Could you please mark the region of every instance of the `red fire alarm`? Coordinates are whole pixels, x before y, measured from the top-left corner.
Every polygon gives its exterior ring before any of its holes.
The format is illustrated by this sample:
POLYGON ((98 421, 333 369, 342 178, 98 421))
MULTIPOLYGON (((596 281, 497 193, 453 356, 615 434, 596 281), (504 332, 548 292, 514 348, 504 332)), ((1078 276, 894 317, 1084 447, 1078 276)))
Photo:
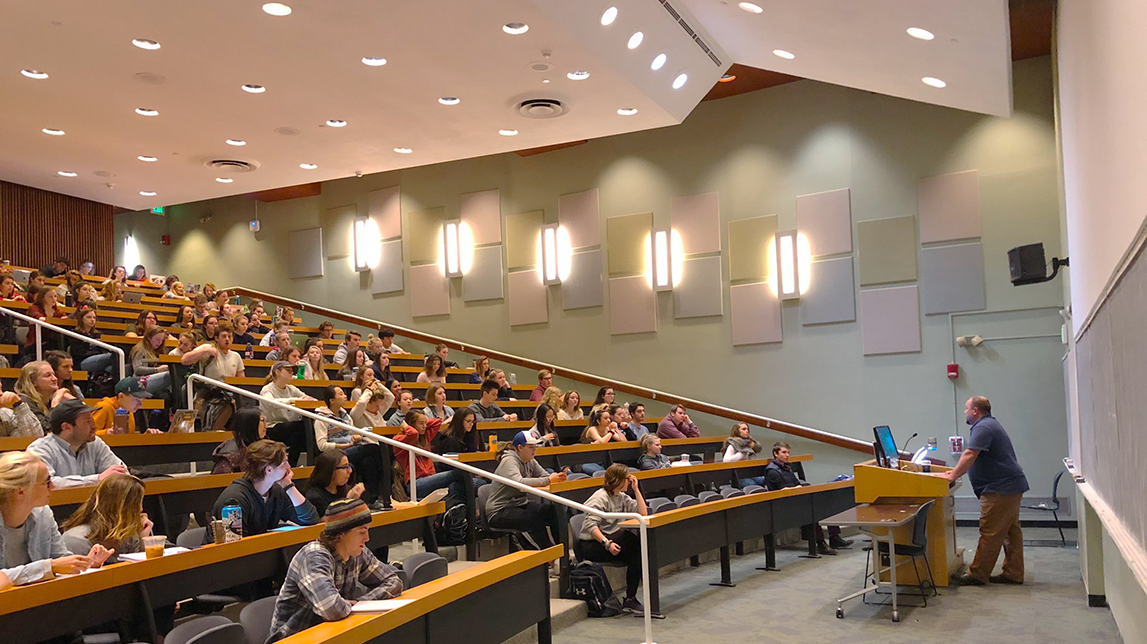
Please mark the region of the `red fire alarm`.
POLYGON ((161 244, 165 246, 170 246, 170 236, 166 234, 165 234, 161 236, 161 244))
POLYGON ((958 379, 959 375, 959 368, 958 364, 947 364, 947 375, 948 379, 953 380, 958 379))

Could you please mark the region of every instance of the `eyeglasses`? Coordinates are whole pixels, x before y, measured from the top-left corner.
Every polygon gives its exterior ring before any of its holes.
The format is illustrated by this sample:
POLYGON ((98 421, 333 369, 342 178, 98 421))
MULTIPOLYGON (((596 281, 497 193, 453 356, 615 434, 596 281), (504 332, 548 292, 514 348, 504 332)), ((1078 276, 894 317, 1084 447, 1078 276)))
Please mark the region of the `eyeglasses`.
POLYGON ((340 465, 336 467, 336 469, 341 470, 352 470, 353 468, 354 467, 349 464, 345 464, 347 465, 340 465))

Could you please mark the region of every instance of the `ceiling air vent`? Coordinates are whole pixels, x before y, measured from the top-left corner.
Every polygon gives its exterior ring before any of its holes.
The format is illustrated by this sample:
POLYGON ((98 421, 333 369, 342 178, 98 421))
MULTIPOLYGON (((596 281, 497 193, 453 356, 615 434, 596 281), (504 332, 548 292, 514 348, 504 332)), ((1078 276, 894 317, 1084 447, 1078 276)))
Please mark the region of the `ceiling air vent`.
POLYGON ((562 102, 555 99, 530 99, 520 103, 517 107, 518 113, 525 117, 535 119, 544 119, 555 118, 563 115, 568 112, 568 109, 562 102))
POLYGON ((204 164, 208 167, 219 172, 234 174, 245 173, 255 171, 259 166, 255 163, 241 160, 231 159, 211 159, 204 164))

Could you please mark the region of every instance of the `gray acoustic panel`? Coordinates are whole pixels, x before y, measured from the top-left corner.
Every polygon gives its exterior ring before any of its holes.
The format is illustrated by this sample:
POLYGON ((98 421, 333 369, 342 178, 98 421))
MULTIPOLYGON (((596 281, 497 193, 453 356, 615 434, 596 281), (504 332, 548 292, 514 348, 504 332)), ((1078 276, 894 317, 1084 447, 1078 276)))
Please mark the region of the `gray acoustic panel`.
POLYGON ((569 233, 572 248, 581 248, 599 245, 601 243, 598 189, 595 189, 559 196, 559 210, 558 221, 569 233))
POLYGON ((876 355, 915 352, 921 351, 921 333, 918 288, 914 286, 866 289, 860 291, 860 311, 863 355, 876 355))
POLYGON ((670 206, 672 227, 680 234, 685 255, 715 252, 721 251, 721 244, 719 220, 719 195, 715 192, 703 194, 671 198, 670 206))
POLYGON ((857 224, 857 235, 859 251, 859 268, 860 286, 866 286, 914 281, 918 279, 916 226, 915 217, 901 217, 862 221, 857 224))
POLYGON ((509 299, 508 308, 510 326, 515 326, 544 323, 548 322, 548 308, 547 289, 541 282, 539 274, 533 270, 525 270, 508 274, 509 299))
POLYGON ((721 257, 716 256, 684 260, 681 279, 673 288, 674 315, 676 319, 715 316, 723 315, 723 301, 721 263, 721 257))
POLYGON ((390 239, 401 236, 400 186, 395 186, 368 193, 368 217, 372 219, 378 227, 381 239, 390 239))
POLYGON ((848 188, 814 194, 798 196, 796 200, 797 228, 809 238, 812 257, 850 253, 853 251, 850 200, 850 192, 848 188))
POLYGON ((924 178, 918 181, 918 211, 921 243, 928 243, 980 237, 982 233, 979 198, 978 175, 976 169, 924 178))
POLYGON ((561 282, 562 305, 564 310, 603 306, 604 302, 604 291, 602 282, 603 268, 603 252, 599 249, 589 251, 573 253, 571 257, 571 274, 561 282))
POLYGON ((783 338, 782 327, 781 304, 766 282, 732 286, 730 290, 730 303, 731 335, 734 346, 781 342, 783 338))
POLYGON ((325 255, 327 259, 334 259, 349 256, 351 252, 354 220, 357 216, 357 206, 353 204, 329 209, 323 212, 322 223, 324 230, 323 240, 326 244, 325 255))
POLYGON ((498 189, 484 191, 461 195, 460 220, 470 227, 474 245, 480 245, 502 242, 500 200, 500 193, 498 189))
POLYGON ((321 228, 289 231, 288 247, 289 265, 289 277, 293 279, 319 277, 323 276, 323 258, 322 243, 323 237, 321 228))
POLYGON ((401 292, 404 288, 402 253, 402 243, 400 238, 380 243, 380 259, 377 265, 371 269, 371 294, 379 294, 401 292))
POLYGON ((503 299, 503 292, 502 247, 499 245, 474 249, 472 266, 462 279, 463 285, 463 298, 465 302, 503 299))
POLYGON ((411 316, 449 315, 450 311, 449 284, 438 265, 433 264, 410 267, 411 291, 411 316))
POLYGON ((650 332, 656 332, 656 295, 644 276, 632 276, 634 277, 611 278, 609 282, 609 313, 611 334, 615 335, 650 332))
POLYGON ((800 308, 802 325, 812 325, 856 321, 856 314, 853 257, 834 259, 812 262, 809 290, 801 297, 800 308))
POLYGON ((926 315, 986 309, 984 261, 982 243, 970 243, 946 246, 923 248, 920 252, 920 285, 923 291, 924 311, 926 315))

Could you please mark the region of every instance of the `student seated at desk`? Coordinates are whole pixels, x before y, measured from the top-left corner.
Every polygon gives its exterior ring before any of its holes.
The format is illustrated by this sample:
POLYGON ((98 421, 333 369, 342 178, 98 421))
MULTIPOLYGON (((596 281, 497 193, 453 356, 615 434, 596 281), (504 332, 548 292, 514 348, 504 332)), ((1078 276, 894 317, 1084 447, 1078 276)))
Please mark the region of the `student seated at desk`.
POLYGON ((223 507, 238 505, 242 511, 242 528, 244 537, 262 534, 277 527, 282 522, 290 522, 299 525, 313 525, 319 521, 319 516, 314 507, 296 487, 293 481, 293 472, 287 459, 286 447, 281 443, 269 440, 259 440, 247 449, 247 469, 243 477, 235 479, 219 496, 213 507, 213 517, 221 520, 223 507))
POLYGON ((579 420, 585 417, 580 405, 580 396, 575 390, 569 390, 563 397, 561 408, 558 411, 558 420, 579 420))
POLYGON ((618 442, 625 442, 625 437, 619 428, 617 423, 613 421, 608 408, 602 408, 591 412, 589 423, 580 436, 580 442, 584 444, 599 444, 613 441, 618 442))
MULTIPOLYGON (((493 481, 493 489, 483 510, 487 512, 489 526, 498 529, 523 531, 526 543, 521 544, 528 549, 541 550, 555 545, 554 536, 558 534, 559 512, 550 501, 533 497, 512 487, 493 481)), ((495 472, 499 476, 533 487, 546 487, 555 482, 567 480, 564 472, 548 474, 535 459, 538 441, 526 432, 518 432, 514 438, 510 448, 503 452, 495 472)))
POLYGON ((489 360, 488 356, 477 356, 473 362, 473 371, 468 376, 468 383, 480 385, 484 380, 488 379, 488 373, 490 369, 489 360))
POLYGON ((67 395, 80 399, 85 397, 82 391, 73 380, 74 359, 65 351, 53 350, 45 352, 44 359, 51 366, 56 377, 58 387, 67 391, 67 395))
POLYGON ((644 426, 645 416, 645 407, 643 403, 637 402, 630 402, 625 405, 631 419, 627 427, 623 428, 627 436, 631 440, 640 440, 651 432, 644 426))
POLYGON ((476 429, 477 417, 474 411, 468 408, 463 408, 453 415, 445 427, 435 435, 431 442, 432 451, 438 454, 453 454, 479 452, 482 448, 476 429))
POLYGON ((419 373, 416 379, 416 383, 422 383, 426 384, 433 383, 444 384, 446 381, 446 367, 441 357, 437 354, 430 354, 425 357, 423 369, 419 373))
POLYGON ((45 361, 33 361, 22 366, 20 375, 14 387, 14 391, 27 406, 41 424, 41 436, 50 432, 49 412, 62 401, 69 398, 75 399, 74 393, 59 387, 57 378, 51 365, 45 361))
POLYGON ((334 502, 341 499, 360 499, 366 490, 362 482, 349 485, 355 471, 345 454, 335 451, 326 451, 319 455, 308 483, 305 495, 319 514, 324 514, 329 506, 334 502))
MULTIPOLYGON (((125 410, 127 423, 126 432, 118 432, 133 434, 138 430, 135 420, 135 412, 142 407, 142 397, 146 394, 138 379, 133 377, 126 377, 117 382, 114 391, 114 396, 101 399, 96 405, 92 413, 93 422, 98 434, 102 435, 111 433, 115 433, 115 419, 119 410, 125 410)), ((147 432, 153 434, 160 433, 158 429, 148 427, 147 432)))
MULTIPOLYGON (((623 611, 638 614, 644 613, 644 609, 636 597, 642 574, 642 562, 639 536, 632 531, 619 528, 620 520, 602 518, 592 514, 586 514, 579 535, 582 556, 591 561, 604 562, 622 561, 627 565, 626 592, 622 605, 623 611)), ((636 477, 630 473, 626 465, 615 463, 606 469, 601 489, 594 492, 585 503, 587 507, 607 513, 638 513, 645 516, 648 511, 636 477), (626 494, 627 489, 632 496, 626 494)))
POLYGON ((560 443, 554 425, 557 415, 556 410, 543 402, 536 408, 534 416, 535 420, 534 426, 527 430, 532 437, 540 441, 538 446, 547 447, 560 446, 560 443))
POLYGON ((607 409, 613 405, 615 400, 615 393, 612 387, 606 386, 604 386, 599 389, 590 412, 600 409, 607 409))
MULTIPOLYGON (((799 479, 789 464, 790 453, 791 449, 787 442, 779 441, 772 446, 773 459, 765 469, 765 476, 770 490, 776 490, 793 487, 811 485, 799 479)), ((852 541, 844 539, 840 536, 840 528, 836 526, 829 526, 828 531, 831 539, 826 543, 822 527, 818 523, 813 525, 818 552, 823 555, 836 555, 836 548, 845 548, 851 545, 852 541)))
MULTIPOLYGON (((300 455, 306 448, 305 423, 299 414, 271 404, 261 403, 262 412, 267 421, 267 434, 273 440, 282 442, 288 446, 289 459, 292 465, 297 465, 300 455)), ((298 400, 311 401, 315 400, 290 383, 295 378, 296 370, 290 363, 281 360, 273 363, 265 385, 260 389, 260 394, 263 398, 289 404, 298 400)))
MULTIPOLYGON (((349 413, 356 427, 367 429, 375 427, 383 427, 387 425, 386 412, 393 404, 394 398, 390 391, 379 381, 372 381, 359 396, 349 413)), ((369 369, 364 371, 360 373, 372 373, 369 369)))
MULTIPOLYGON (((372 509, 381 509, 381 505, 375 505, 379 497, 390 493, 390 482, 382 482, 383 462, 384 455, 378 443, 364 440, 362 436, 335 424, 315 420, 314 427, 316 448, 322 452, 334 451, 344 453, 358 472, 366 487, 365 501, 371 504, 372 509)), ((347 425, 354 426, 353 420, 345 409, 347 400, 344 390, 340 387, 329 385, 324 389, 323 396, 324 406, 317 409, 315 413, 347 425)))
POLYGON ((384 425, 392 427, 400 427, 404 424, 407 413, 413 408, 414 398, 413 392, 401 389, 401 384, 396 388, 391 388, 392 393, 398 391, 394 394, 398 403, 392 412, 384 425))
POLYGON ((266 437, 266 420, 259 408, 255 407, 244 407, 237 411, 231 419, 231 429, 233 437, 218 445, 212 453, 214 464, 211 474, 241 473, 246 471, 247 461, 247 451, 250 445, 266 437))
POLYGON ((684 406, 678 404, 671 407, 670 412, 658 424, 657 435, 663 438, 676 438, 699 437, 700 433, 697 427, 690 419, 684 406))
POLYGON ((472 402, 468 407, 478 415, 480 422, 485 420, 504 421, 512 422, 517 420, 517 415, 504 412, 496 402, 498 398, 499 384, 495 379, 489 379, 481 384, 481 396, 479 400, 472 402))
POLYGON ((39 437, 45 433, 39 421, 32 412, 30 406, 26 403, 14 392, 0 392, 0 436, 39 437))
POLYGON ((115 553, 112 562, 121 554, 143 552, 143 537, 151 536, 153 523, 143 511, 144 483, 132 475, 114 474, 101 481, 92 494, 62 525, 65 546, 72 552, 89 552, 94 545, 100 545, 115 553))
POLYGON ((243 358, 237 352, 232 350, 233 330, 229 322, 224 321, 219 323, 214 342, 203 344, 182 355, 181 364, 189 366, 199 363, 201 367, 203 375, 210 379, 221 380, 230 377, 245 377, 243 358))
MULTIPOLYGON (((725 450, 722 462, 736 462, 755 458, 762 450, 761 444, 751 437, 749 427, 746 423, 735 423, 732 427, 730 435, 724 443, 725 450)), ((765 475, 754 477, 747 477, 739 480, 742 488, 752 485, 767 486, 765 475)))
POLYGON ((365 545, 369 540, 370 509, 360 500, 348 499, 332 502, 323 517, 324 529, 316 540, 307 544, 293 557, 276 602, 267 643, 275 642, 324 622, 344 619, 350 615, 352 605, 359 601, 387 599, 400 595, 403 589, 402 582, 394 568, 378 560, 365 545))
POLYGON ((42 459, 51 474, 53 486, 57 488, 93 485, 113 474, 128 474, 126 466, 96 434, 91 408, 79 400, 69 399, 58 404, 51 412, 49 420, 50 433, 32 442, 27 449, 42 459))
POLYGON ((447 404, 447 393, 443 384, 435 383, 428 387, 426 395, 426 403, 425 412, 429 418, 436 418, 440 420, 444 423, 448 423, 450 419, 455 413, 454 409, 447 404))
MULTIPOLYGON (((463 471, 446 465, 444 471, 436 472, 434 461, 422 455, 416 455, 414 479, 418 498, 422 499, 437 489, 447 487, 453 498, 463 498, 463 471)), ((431 446, 441 427, 441 422, 437 419, 428 419, 421 410, 413 409, 406 413, 402 432, 393 438, 398 441, 420 448, 426 451, 432 451, 431 446)), ((410 475, 409 453, 406 449, 392 447, 397 468, 396 475, 409 493, 410 475)))
POLYGON ((133 376, 146 379, 145 386, 148 393, 154 396, 166 396, 170 389, 170 376, 169 365, 160 364, 159 354, 162 353, 168 334, 166 330, 160 327, 155 327, 144 333, 142 338, 131 350, 128 356, 131 364, 133 376))
POLYGON ((647 434, 641 438, 641 456, 638 457, 637 464, 639 470, 651 470, 662 469, 671 467, 670 459, 662 453, 662 446, 661 439, 655 434, 647 434))
POLYGON ((91 547, 85 555, 74 555, 67 549, 48 504, 52 485, 49 471, 41 459, 31 452, 12 451, 0 455, 0 572, 11 585, 23 585, 51 578, 56 574, 76 574, 92 567, 99 567, 112 553, 99 544, 91 547))

